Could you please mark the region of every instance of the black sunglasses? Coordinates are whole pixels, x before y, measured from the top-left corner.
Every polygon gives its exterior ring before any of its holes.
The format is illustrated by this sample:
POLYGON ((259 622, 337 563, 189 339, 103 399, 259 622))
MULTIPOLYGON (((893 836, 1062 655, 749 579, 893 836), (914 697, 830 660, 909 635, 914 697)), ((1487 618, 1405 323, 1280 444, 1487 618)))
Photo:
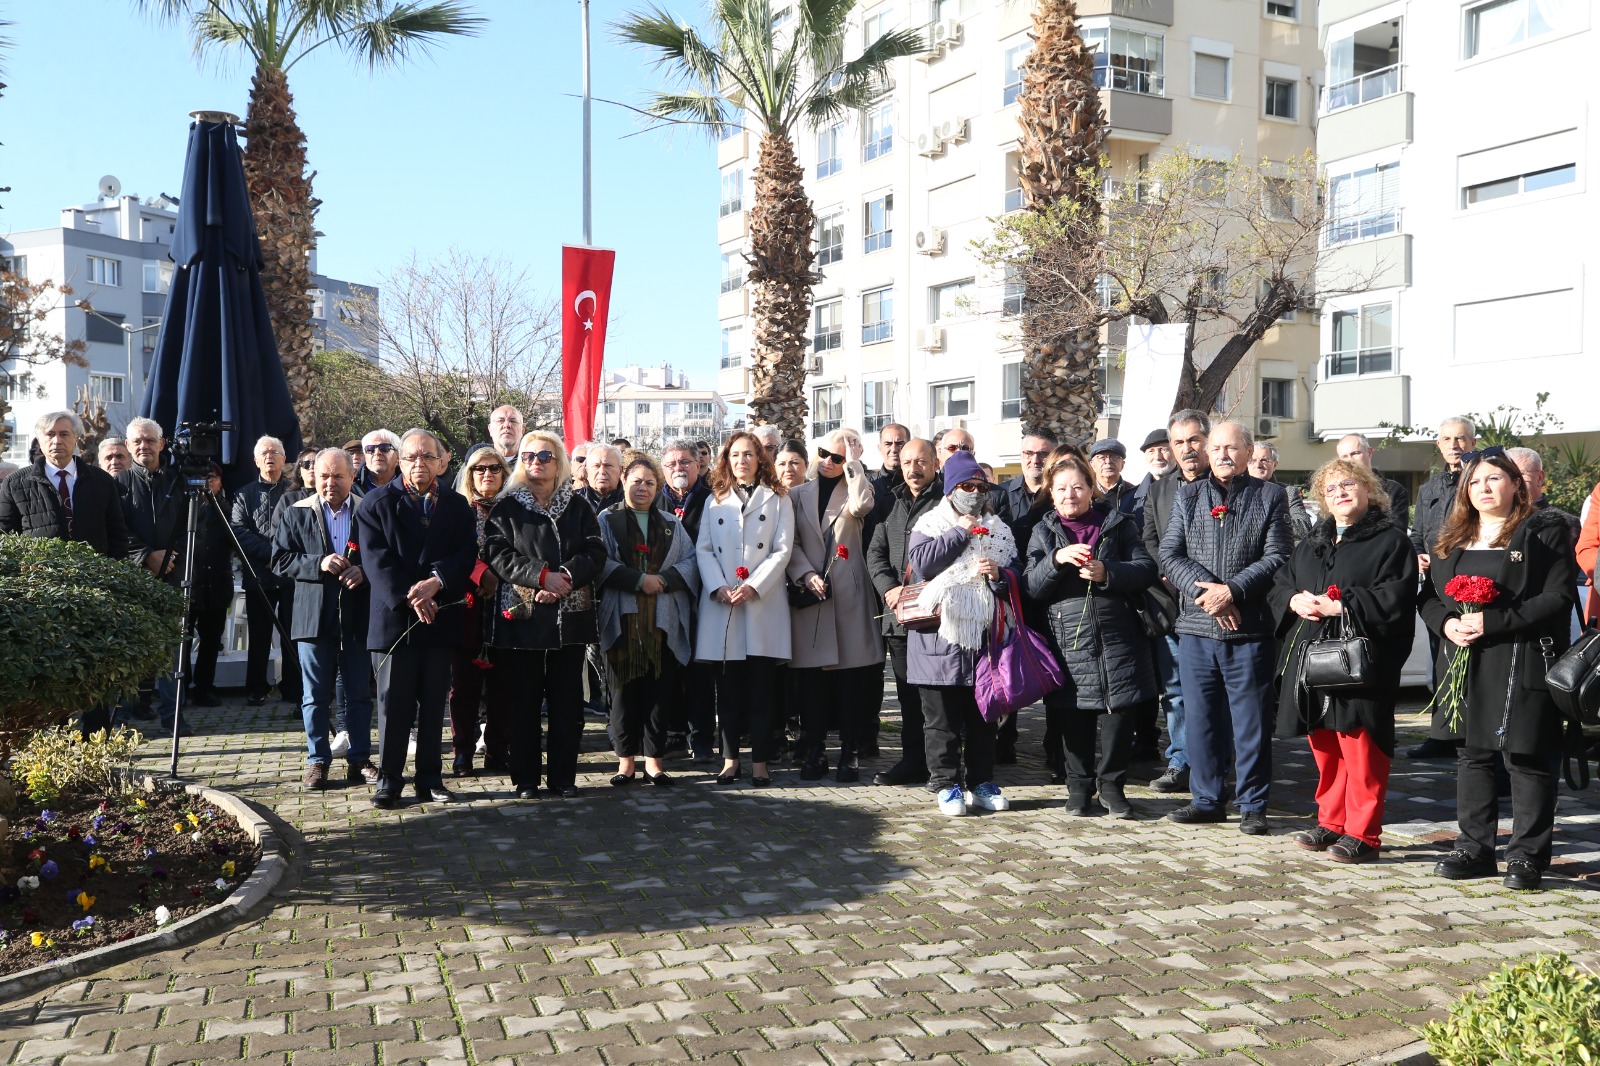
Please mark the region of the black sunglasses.
POLYGON ((577 464, 581 464, 586 463, 586 455, 574 455, 571 460, 577 464))
POLYGON ((1461 454, 1460 461, 1464 467, 1480 460, 1495 457, 1503 457, 1505 453, 1504 446, 1495 445, 1482 449, 1461 454))
POLYGON ((991 487, 988 482, 963 482, 956 487, 961 491, 971 491, 981 493, 985 493, 989 492, 991 487))
POLYGON ((307 460, 309 461, 304 461, 298 464, 300 469, 313 469, 315 465, 315 460, 307 460))
POLYGON ((381 453, 385 453, 394 450, 394 446, 386 442, 376 444, 363 446, 363 451, 368 454, 381 453))
POLYGON ((952 454, 956 451, 966 451, 970 453, 971 449, 970 445, 950 443, 943 445, 944 450, 948 453, 952 454))
POLYGON ((838 453, 834 453, 825 448, 818 448, 817 455, 819 459, 830 460, 836 464, 842 464, 846 462, 846 456, 838 453))
POLYGON ((521 460, 524 462, 532 462, 537 461, 544 464, 552 463, 556 458, 556 454, 551 451, 547 450, 543 450, 536 452, 521 452, 521 460))
POLYGON ((503 468, 498 465, 490 464, 485 465, 475 465, 470 468, 471 473, 476 474, 491 473, 501 473, 503 468))

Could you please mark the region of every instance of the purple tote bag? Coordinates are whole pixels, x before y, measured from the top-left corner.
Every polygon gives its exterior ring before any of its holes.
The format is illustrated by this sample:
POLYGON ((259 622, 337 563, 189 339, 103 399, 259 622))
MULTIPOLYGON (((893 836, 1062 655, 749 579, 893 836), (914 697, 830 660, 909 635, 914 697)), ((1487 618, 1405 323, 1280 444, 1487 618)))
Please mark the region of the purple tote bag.
POLYGON ((975 671, 975 699, 986 722, 997 722, 1005 716, 1038 701, 1064 685, 1062 669, 1045 639, 1024 624, 1016 579, 1005 570, 1006 595, 996 597, 995 613, 987 647, 979 656, 975 671))

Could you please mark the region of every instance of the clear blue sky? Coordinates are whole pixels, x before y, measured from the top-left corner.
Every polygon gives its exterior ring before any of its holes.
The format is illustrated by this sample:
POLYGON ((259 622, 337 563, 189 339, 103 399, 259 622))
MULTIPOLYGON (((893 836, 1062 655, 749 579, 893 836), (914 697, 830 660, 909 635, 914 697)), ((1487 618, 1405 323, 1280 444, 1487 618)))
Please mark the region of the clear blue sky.
MULTIPOLYGON (((329 46, 300 63, 289 75, 320 199, 318 268, 328 276, 373 282, 414 252, 425 259, 454 245, 470 253, 500 255, 530 267, 542 291, 559 298, 560 244, 580 242, 580 10, 576 0, 472 0, 489 22, 480 37, 450 39, 410 65, 376 73, 329 46)), ((0 233, 55 225, 60 207, 94 200, 100 175, 118 175, 125 193, 179 195, 190 109, 245 111, 252 68, 247 57, 196 61, 183 27, 155 24, 128 0, 0 0, 0 17, 13 22, 0 117, 0 196, 0 233)), ((618 250, 607 364, 671 362, 700 387, 713 387, 719 354, 716 224, 718 187, 714 147, 702 134, 684 129, 646 133, 633 112, 594 104, 594 242, 618 250)), ((613 43, 608 25, 644 0, 591 0, 594 95, 638 104, 658 76, 639 53, 613 43)), ((700 0, 671 0, 666 7, 683 18, 701 19, 700 0)))

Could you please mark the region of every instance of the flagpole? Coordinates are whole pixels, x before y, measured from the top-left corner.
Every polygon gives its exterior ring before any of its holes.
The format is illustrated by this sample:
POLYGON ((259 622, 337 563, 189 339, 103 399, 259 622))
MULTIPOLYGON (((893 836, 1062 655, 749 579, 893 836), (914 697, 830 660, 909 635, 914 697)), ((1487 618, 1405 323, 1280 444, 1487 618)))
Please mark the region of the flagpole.
POLYGON ((579 0, 581 16, 582 66, 582 151, 581 155, 582 209, 582 237, 584 245, 593 247, 592 222, 591 153, 591 105, 589 0, 579 0))

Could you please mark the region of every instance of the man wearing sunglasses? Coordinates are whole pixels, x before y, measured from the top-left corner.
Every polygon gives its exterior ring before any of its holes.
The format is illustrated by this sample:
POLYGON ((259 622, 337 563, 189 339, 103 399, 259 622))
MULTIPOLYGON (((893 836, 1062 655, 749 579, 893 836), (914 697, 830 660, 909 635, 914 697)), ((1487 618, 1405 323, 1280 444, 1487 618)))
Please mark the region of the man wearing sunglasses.
POLYGON ((975 441, 971 434, 964 429, 956 428, 941 433, 935 439, 936 457, 941 469, 951 456, 958 452, 975 453, 975 441))
POLYGON ((398 474, 400 438, 388 429, 377 429, 366 434, 362 440, 362 450, 364 458, 364 466, 358 482, 358 489, 364 494, 389 484, 398 474))
MULTIPOLYGON (((250 705, 263 704, 268 691, 267 670, 272 644, 275 618, 287 633, 293 618, 293 580, 280 577, 271 570, 271 557, 276 524, 273 520, 283 497, 293 489, 293 479, 286 474, 284 443, 273 435, 260 437, 253 452, 259 479, 241 489, 232 501, 230 524, 250 566, 244 570, 244 585, 247 596, 248 649, 245 687, 250 705)), ((282 642, 280 693, 285 700, 297 701, 302 687, 298 656, 286 638, 282 642)), ((305 476, 307 485, 311 485, 309 471, 305 476)))

